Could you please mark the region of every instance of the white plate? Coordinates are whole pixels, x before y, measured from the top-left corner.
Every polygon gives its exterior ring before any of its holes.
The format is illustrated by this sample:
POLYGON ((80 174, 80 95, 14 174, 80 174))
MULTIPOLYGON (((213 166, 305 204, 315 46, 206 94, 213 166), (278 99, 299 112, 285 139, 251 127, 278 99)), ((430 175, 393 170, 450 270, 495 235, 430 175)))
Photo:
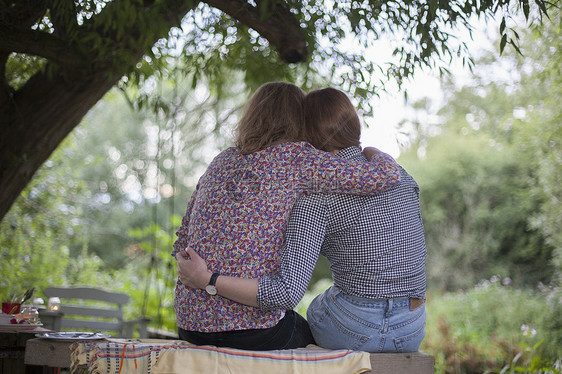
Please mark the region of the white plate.
POLYGON ((100 333, 82 332, 56 332, 52 333, 42 333, 34 335, 39 338, 51 339, 55 340, 64 341, 80 341, 97 340, 104 339, 109 337, 109 335, 100 333))
POLYGON ((0 314, 0 325, 9 324, 11 319, 15 318, 14 317, 14 315, 0 314))
POLYGON ((4 323, 0 323, 0 328, 4 328, 3 329, 7 328, 21 330, 29 329, 33 329, 36 327, 40 327, 44 325, 42 323, 34 324, 16 324, 4 323))

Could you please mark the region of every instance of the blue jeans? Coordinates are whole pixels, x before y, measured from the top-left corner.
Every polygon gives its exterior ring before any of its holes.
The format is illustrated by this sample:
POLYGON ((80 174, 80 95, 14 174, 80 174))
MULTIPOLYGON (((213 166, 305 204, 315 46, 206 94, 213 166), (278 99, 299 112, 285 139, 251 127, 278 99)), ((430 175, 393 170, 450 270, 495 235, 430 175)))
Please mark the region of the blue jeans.
POLYGON ((309 306, 307 313, 307 318, 314 338, 319 346, 331 349, 343 349, 358 350, 370 352, 414 352, 418 350, 425 335, 425 302, 414 310, 410 310, 410 298, 380 299, 370 299, 346 295, 340 292, 336 287, 332 286, 322 294, 316 297, 309 306))

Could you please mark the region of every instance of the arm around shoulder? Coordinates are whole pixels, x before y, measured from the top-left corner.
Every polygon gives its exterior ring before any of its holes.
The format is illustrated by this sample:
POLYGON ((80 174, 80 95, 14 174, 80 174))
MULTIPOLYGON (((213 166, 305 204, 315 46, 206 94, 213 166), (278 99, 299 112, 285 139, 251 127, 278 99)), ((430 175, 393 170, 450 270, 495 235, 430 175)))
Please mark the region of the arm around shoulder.
POLYGON ((400 181, 400 167, 391 156, 377 150, 370 163, 336 157, 330 153, 318 150, 310 146, 301 148, 300 164, 296 166, 300 169, 301 184, 305 187, 303 192, 313 193, 317 192, 326 193, 337 193, 361 195, 373 195, 390 188, 400 181), (301 180, 306 178, 307 184, 301 180))

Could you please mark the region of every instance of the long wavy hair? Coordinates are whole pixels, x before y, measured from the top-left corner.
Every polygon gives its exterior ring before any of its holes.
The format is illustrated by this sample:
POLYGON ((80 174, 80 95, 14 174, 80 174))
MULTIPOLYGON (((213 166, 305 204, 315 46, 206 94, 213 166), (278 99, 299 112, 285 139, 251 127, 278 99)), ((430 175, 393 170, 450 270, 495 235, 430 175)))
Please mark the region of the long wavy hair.
POLYGON ((284 82, 270 82, 259 87, 246 105, 245 112, 237 125, 236 134, 236 146, 242 154, 249 154, 279 143, 305 140, 304 133, 304 122, 303 101, 305 97, 305 92, 295 84, 284 82))
POLYGON ((346 94, 343 92, 334 88, 329 87, 310 91, 304 100, 305 124, 305 139, 318 149, 330 152, 352 146, 360 146, 361 126, 360 121, 355 108, 346 94))

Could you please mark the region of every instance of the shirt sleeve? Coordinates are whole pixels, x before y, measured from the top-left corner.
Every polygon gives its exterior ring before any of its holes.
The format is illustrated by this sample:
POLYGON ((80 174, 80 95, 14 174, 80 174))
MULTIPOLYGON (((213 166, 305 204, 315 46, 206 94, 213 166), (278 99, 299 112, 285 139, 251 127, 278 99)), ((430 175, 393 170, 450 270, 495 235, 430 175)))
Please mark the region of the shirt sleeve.
POLYGON ((379 151, 369 162, 343 159, 326 152, 318 150, 307 143, 302 142, 300 152, 296 157, 298 164, 300 193, 337 193, 361 195, 373 195, 390 188, 399 182, 401 177, 400 168, 397 162, 388 154, 379 151))
POLYGON ((285 244, 280 254, 280 269, 278 273, 269 277, 263 277, 259 279, 257 301, 260 309, 265 310, 283 309, 288 310, 293 309, 303 297, 306 290, 319 255, 323 242, 327 224, 326 219, 326 207, 323 195, 312 195, 299 198, 293 206, 285 235, 285 244))
POLYGON ((182 223, 180 227, 176 233, 177 239, 173 245, 173 249, 171 253, 173 257, 180 251, 185 249, 189 243, 189 239, 188 235, 191 212, 195 203, 197 196, 197 192, 200 184, 198 184, 189 201, 187 207, 186 214, 182 218, 182 223))

